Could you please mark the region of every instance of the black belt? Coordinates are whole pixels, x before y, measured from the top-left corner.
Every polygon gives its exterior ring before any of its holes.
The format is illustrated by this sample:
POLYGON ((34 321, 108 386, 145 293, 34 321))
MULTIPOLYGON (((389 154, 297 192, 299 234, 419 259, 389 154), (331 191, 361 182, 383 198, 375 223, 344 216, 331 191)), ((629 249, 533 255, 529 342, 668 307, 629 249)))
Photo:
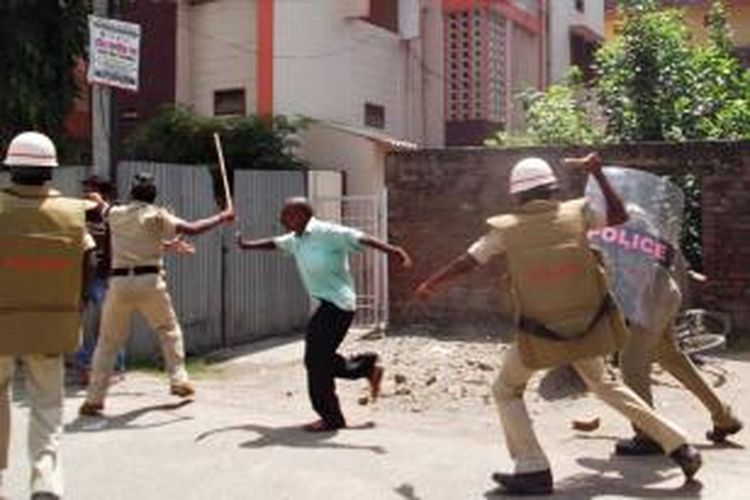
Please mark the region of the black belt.
MULTIPOLYGON (((533 319, 522 316, 519 319, 518 326, 524 331, 537 336, 545 338, 549 340, 560 341, 572 340, 572 338, 563 335, 549 328, 533 319)), ((590 332, 598 323, 615 305, 613 301, 612 296, 608 293, 603 299, 597 311, 589 323, 585 331, 578 335, 577 338, 583 336, 590 332)))
POLYGON ((161 266, 138 266, 130 268, 112 268, 109 274, 111 276, 127 276, 131 274, 133 275, 158 274, 161 270, 161 266))

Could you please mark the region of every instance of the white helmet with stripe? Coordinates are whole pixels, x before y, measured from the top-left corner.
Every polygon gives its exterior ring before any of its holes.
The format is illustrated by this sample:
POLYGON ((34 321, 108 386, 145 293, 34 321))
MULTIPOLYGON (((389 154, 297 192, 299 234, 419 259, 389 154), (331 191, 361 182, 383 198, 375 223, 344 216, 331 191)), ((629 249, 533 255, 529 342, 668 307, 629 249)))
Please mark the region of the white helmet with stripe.
POLYGON ((543 159, 531 157, 519 161, 513 168, 510 175, 510 194, 517 194, 528 190, 547 185, 552 185, 557 184, 557 178, 548 163, 543 159))
POLYGON ((55 146, 51 139, 42 133, 30 131, 21 133, 14 137, 9 146, 5 156, 4 164, 8 166, 25 167, 38 167, 49 168, 58 166, 56 150, 55 146))

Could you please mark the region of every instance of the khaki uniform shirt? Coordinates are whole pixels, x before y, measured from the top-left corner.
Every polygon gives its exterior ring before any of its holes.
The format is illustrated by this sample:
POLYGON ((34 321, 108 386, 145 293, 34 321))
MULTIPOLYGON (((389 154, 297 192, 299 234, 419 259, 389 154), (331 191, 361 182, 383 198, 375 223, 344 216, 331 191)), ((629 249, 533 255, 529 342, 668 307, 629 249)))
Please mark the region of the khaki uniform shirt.
POLYGON ((174 239, 177 235, 177 226, 185 222, 164 208, 149 204, 135 201, 124 205, 111 207, 104 216, 110 225, 112 261, 112 268, 128 268, 138 266, 163 266, 163 241, 174 239))
MULTIPOLYGON (((484 265, 494 256, 503 254, 505 251, 505 247, 500 230, 492 229, 471 245, 467 251, 479 264, 484 265)), ((598 229, 606 226, 607 215, 594 210, 591 205, 587 204, 585 210, 585 214, 587 225, 587 230, 598 229)))

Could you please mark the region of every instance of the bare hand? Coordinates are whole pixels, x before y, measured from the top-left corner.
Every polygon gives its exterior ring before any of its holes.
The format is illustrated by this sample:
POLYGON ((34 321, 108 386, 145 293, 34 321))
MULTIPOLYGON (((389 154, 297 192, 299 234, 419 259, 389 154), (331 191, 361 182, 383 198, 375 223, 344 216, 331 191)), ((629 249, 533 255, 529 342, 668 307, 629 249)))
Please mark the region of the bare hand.
POLYGON ((236 216, 235 211, 233 206, 231 206, 222 211, 219 215, 222 221, 222 222, 231 221, 229 222, 234 221, 236 216))
POLYGON ((401 248, 399 248, 399 252, 398 253, 399 257, 401 260, 401 265, 402 269, 409 269, 413 267, 413 261, 407 252, 401 248))
POLYGON ((100 193, 92 191, 85 194, 86 198, 94 202, 98 205, 104 205, 105 201, 100 193))
POLYGON ((240 231, 236 231, 235 234, 235 239, 237 246, 241 249, 245 248, 244 247, 243 243, 243 239, 242 235, 240 231))
POLYGON ((598 153, 593 152, 583 157, 575 158, 565 158, 563 161, 564 164, 575 168, 579 168, 589 173, 595 173, 602 170, 602 161, 598 153))
POLYGON ((687 273, 688 277, 692 280, 696 282, 703 283, 707 281, 709 276, 705 276, 707 275, 692 270, 688 270, 687 273))
POLYGON ((415 295, 419 300, 424 301, 428 300, 435 294, 435 290, 433 289, 427 281, 420 284, 415 291, 415 295))
POLYGON ((195 253, 195 248, 194 244, 179 237, 178 237, 170 241, 163 242, 165 250, 169 251, 176 254, 183 255, 191 255, 195 253))
POLYGON ((190 255, 195 254, 196 248, 195 250, 195 245, 188 241, 184 240, 178 240, 170 247, 170 251, 177 254, 184 255, 190 255))

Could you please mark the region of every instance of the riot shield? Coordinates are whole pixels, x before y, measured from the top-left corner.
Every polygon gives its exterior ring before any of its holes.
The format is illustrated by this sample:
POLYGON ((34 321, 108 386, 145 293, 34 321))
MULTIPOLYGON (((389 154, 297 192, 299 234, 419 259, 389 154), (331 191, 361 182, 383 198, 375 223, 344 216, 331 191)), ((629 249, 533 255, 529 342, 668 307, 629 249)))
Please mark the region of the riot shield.
MULTIPOLYGON (((669 281, 676 259, 680 258, 679 241, 684 203, 684 196, 680 188, 663 178, 645 171, 619 167, 605 167, 603 171, 612 186, 622 199, 630 218, 622 225, 593 230, 589 234, 590 245, 602 253, 608 272, 611 288, 628 321, 649 331, 660 321, 657 305, 664 303, 662 294, 669 293, 669 281)), ((602 213, 606 213, 605 201, 596 181, 589 177, 585 192, 591 208, 602 213)))

